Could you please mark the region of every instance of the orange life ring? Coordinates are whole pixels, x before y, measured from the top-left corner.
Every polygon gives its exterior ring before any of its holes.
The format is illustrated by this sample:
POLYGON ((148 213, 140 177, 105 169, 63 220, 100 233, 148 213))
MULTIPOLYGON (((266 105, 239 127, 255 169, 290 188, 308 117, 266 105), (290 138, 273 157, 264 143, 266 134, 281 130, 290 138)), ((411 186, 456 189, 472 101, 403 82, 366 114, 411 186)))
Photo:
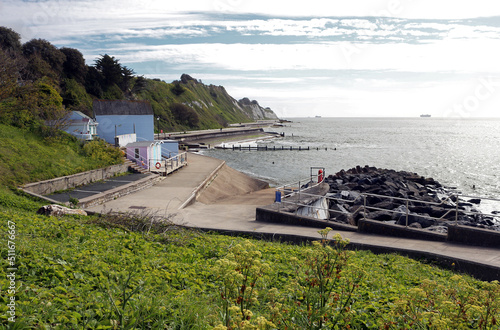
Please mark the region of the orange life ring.
POLYGON ((159 162, 157 162, 155 166, 157 168, 155 169, 160 169, 161 167, 161 163, 159 162))
POLYGON ((321 168, 318 172, 318 183, 321 183, 323 180, 323 171, 321 168))

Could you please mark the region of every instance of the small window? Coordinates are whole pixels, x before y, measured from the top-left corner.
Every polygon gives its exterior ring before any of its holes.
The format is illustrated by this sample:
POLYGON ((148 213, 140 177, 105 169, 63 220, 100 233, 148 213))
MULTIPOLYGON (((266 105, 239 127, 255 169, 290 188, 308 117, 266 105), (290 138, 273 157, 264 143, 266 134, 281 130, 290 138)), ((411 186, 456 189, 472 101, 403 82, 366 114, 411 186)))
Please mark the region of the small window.
POLYGON ((140 148, 135 148, 135 159, 139 159, 140 158, 139 149, 140 148))

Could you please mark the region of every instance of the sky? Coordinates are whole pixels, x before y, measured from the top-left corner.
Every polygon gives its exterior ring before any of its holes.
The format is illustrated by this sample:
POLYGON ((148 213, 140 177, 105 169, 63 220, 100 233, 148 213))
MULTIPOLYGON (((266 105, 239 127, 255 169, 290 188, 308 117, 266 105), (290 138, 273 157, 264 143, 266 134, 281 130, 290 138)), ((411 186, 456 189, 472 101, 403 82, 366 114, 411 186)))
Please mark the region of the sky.
POLYGON ((500 117, 500 2, 496 0, 351 0, 347 1, 215 0, 194 1, 136 0, 0 0, 0 25, 11 28, 21 34, 23 43, 37 37, 45 39, 58 47, 72 47, 81 51, 90 66, 99 55, 110 54, 138 74, 171 82, 186 73, 206 84, 221 85, 236 99, 247 97, 265 107, 270 107, 280 117, 322 116, 327 117, 414 117, 428 113, 435 117, 500 117))

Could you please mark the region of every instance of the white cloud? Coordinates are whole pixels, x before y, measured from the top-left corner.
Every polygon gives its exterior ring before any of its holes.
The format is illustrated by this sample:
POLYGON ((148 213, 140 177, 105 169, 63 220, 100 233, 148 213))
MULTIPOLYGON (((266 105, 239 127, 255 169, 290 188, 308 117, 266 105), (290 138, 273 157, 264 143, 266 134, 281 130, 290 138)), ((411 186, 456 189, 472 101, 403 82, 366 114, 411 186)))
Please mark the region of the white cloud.
POLYGON ((460 72, 500 72, 500 66, 494 49, 500 49, 500 40, 446 40, 427 44, 364 44, 344 42, 337 42, 317 44, 194 44, 151 46, 123 44, 109 50, 124 62, 133 63, 148 61, 162 61, 170 63, 189 64, 194 68, 209 66, 215 70, 259 71, 282 70, 377 70, 421 72, 455 71, 460 72))
MULTIPOLYGON (((425 21, 430 18, 457 19, 500 15, 500 4, 492 0, 477 0, 473 2, 442 0, 382 0, 328 1, 310 0, 306 5, 292 1, 188 0, 174 2, 159 0, 54 0, 34 1, 0 0, 0 22, 21 33, 24 39, 44 38, 58 45, 79 48, 90 64, 100 54, 106 53, 114 56, 127 66, 145 71, 136 73, 171 81, 184 71, 209 84, 213 80, 222 85, 234 96, 256 98, 263 106, 270 106, 280 114, 307 114, 313 109, 321 115, 374 115, 417 115, 424 112, 440 111, 467 98, 477 85, 476 81, 443 80, 440 72, 463 72, 479 78, 485 73, 500 74, 500 65, 495 51, 500 48, 500 27, 486 21, 425 21), (332 77, 326 74, 315 76, 313 72, 330 72, 332 77), (364 16, 382 16, 368 19, 364 16)), ((498 109, 500 100, 493 96, 478 107, 476 114, 492 113, 498 109)))

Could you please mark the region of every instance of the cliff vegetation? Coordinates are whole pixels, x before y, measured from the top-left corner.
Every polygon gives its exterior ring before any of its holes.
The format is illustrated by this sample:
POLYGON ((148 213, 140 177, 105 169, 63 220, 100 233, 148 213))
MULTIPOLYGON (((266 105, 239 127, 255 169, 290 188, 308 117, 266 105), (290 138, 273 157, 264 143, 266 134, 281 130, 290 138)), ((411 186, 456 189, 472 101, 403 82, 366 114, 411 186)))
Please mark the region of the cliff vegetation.
POLYGON ((113 56, 107 54, 101 55, 90 65, 85 63, 82 53, 77 49, 65 47, 58 48, 45 39, 33 39, 23 44, 19 34, 10 28, 0 27, 0 62, 2 66, 0 73, 0 123, 21 127, 36 128, 49 121, 56 126, 69 110, 78 110, 92 117, 92 99, 114 99, 143 100, 151 102, 157 122, 154 128, 166 131, 217 128, 224 127, 231 123, 247 122, 263 119, 278 119, 273 111, 245 98, 239 101, 230 96, 223 86, 206 85, 186 74, 181 75, 180 80, 169 83, 156 79, 149 79, 135 74, 134 70, 123 65, 113 56))

